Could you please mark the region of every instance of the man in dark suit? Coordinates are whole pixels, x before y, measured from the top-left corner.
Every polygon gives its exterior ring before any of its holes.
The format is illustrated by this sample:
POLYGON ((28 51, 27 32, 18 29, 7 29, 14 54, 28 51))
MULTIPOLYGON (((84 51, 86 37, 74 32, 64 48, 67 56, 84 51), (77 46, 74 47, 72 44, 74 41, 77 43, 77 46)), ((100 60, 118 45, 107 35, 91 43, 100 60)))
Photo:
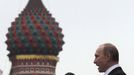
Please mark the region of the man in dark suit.
POLYGON ((76 75, 74 73, 70 72, 69 72, 64 75, 76 75))
POLYGON ((95 58, 94 62, 98 67, 99 72, 105 72, 105 74, 103 75, 127 75, 125 73, 119 65, 118 63, 119 61, 119 55, 118 50, 113 44, 109 43, 107 43, 100 45, 97 49, 95 54, 95 58))

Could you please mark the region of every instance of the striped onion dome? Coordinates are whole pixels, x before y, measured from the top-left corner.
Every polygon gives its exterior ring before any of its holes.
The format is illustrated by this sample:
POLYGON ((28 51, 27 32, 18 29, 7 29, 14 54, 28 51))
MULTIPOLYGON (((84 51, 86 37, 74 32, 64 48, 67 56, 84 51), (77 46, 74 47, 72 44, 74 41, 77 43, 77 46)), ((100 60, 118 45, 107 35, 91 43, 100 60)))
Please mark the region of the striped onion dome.
POLYGON ((7 38, 6 44, 8 45, 7 49, 10 51, 9 56, 24 54, 38 54, 49 55, 53 55, 57 56, 60 50, 61 52, 62 48, 63 43, 64 45, 63 38, 62 29, 60 28, 58 24, 49 12, 42 3, 42 1, 40 0, 29 0, 29 1, 26 7, 19 15, 12 24, 10 28, 8 29, 7 38))

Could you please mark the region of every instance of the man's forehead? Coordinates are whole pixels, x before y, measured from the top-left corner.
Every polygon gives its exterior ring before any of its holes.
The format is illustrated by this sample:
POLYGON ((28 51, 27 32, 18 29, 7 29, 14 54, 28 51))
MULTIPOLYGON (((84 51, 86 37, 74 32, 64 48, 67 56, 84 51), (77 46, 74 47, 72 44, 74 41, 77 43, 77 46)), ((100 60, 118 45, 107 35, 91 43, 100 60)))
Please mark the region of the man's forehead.
POLYGON ((104 52, 103 51, 104 45, 101 45, 97 48, 96 53, 96 54, 100 54, 104 52))
POLYGON ((100 45, 97 49, 97 51, 102 51, 104 47, 104 45, 100 45))

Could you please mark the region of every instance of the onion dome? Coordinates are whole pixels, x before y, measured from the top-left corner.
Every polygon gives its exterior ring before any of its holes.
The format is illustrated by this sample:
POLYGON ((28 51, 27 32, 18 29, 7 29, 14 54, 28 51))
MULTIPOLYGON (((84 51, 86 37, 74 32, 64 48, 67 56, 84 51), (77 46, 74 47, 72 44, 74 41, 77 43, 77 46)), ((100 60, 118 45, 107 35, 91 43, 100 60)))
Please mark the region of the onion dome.
POLYGON ((19 15, 12 24, 10 28, 8 29, 7 38, 6 44, 8 45, 9 55, 10 56, 25 54, 37 54, 48 55, 52 55, 57 56, 58 54, 62 49, 62 45, 64 44, 63 39, 62 29, 60 28, 58 24, 49 12, 42 3, 41 0, 29 0, 29 1, 26 7, 19 15))

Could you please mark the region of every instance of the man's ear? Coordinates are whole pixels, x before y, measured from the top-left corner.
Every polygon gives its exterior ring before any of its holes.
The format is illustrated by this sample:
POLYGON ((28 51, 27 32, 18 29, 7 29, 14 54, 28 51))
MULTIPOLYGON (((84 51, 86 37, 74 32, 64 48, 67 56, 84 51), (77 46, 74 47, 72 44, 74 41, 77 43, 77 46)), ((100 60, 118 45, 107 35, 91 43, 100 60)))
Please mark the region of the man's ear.
POLYGON ((111 55, 108 53, 106 56, 107 61, 111 61, 111 55))

